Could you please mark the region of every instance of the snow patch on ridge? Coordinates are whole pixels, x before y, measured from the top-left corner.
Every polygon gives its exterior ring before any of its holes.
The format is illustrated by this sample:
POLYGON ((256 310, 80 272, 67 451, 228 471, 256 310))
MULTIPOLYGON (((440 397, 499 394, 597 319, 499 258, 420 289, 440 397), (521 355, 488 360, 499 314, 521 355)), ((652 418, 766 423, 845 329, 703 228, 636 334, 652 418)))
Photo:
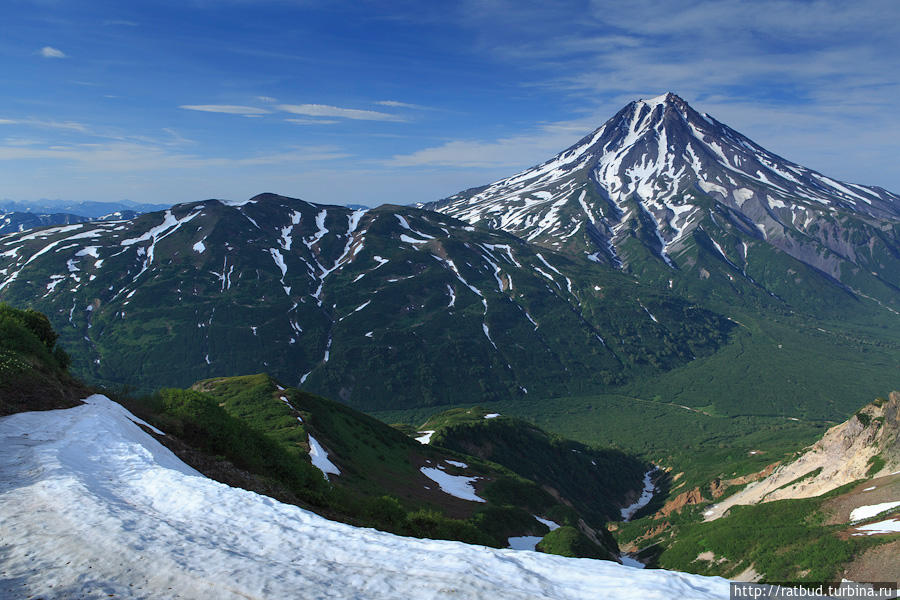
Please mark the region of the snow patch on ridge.
POLYGON ((436 468, 423 466, 419 469, 424 475, 436 483, 444 493, 462 499, 477 502, 484 503, 487 501, 477 495, 474 488, 474 483, 480 477, 471 477, 451 475, 442 470, 436 468))
POLYGON ((861 506, 852 510, 850 514, 850 518, 851 522, 859 521, 876 516, 881 513, 900 506, 900 501, 888 502, 872 505, 861 506))
POLYGON ((340 469, 330 461, 327 453, 318 441, 310 434, 308 434, 308 441, 310 448, 309 455, 312 464, 321 471, 326 480, 329 480, 328 474, 341 475, 340 469))

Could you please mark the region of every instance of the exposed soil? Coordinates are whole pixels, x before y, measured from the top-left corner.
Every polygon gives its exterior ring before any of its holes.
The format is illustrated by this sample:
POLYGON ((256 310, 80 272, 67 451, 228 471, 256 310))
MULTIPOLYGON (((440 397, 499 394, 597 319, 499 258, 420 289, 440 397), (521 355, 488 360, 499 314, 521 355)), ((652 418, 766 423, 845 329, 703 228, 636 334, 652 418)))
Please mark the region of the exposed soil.
POLYGON ((69 408, 82 404, 81 399, 88 397, 93 392, 79 382, 67 375, 47 374, 39 374, 0 382, 0 416, 8 415, 26 411, 49 410, 69 408))
POLYGON ((755 571, 752 565, 739 574, 733 577, 733 581, 744 582, 755 582, 761 580, 761 575, 755 571))
POLYGON ((705 501, 699 487, 693 489, 678 495, 673 499, 667 502, 657 514, 656 517, 666 517, 674 512, 678 512, 687 505, 695 505, 705 501))
MULTIPOLYGON (((719 518, 732 506, 740 504, 752 504, 790 498, 808 498, 820 495, 843 485, 862 479, 866 479, 876 456, 882 461, 882 474, 900 468, 900 393, 892 392, 888 400, 878 400, 864 407, 848 420, 829 429, 820 440, 802 452, 794 461, 778 466, 769 476, 752 483, 743 489, 712 506, 705 514, 706 521, 719 518)), ((860 504, 875 504, 866 500, 860 504)))
POLYGON ((822 507, 824 512, 828 515, 826 523, 830 525, 835 524, 849 523, 851 510, 862 506, 871 505, 894 501, 900 501, 900 473, 863 481, 849 492, 833 499, 826 501, 822 507))
POLYGON ((763 470, 736 478, 725 480, 716 479, 710 485, 710 492, 713 498, 718 498, 722 496, 729 487, 742 485, 762 479, 769 476, 781 462, 777 461, 766 466, 763 470))
POLYGON ((847 566, 843 575, 844 578, 860 582, 900 582, 900 540, 896 540, 869 549, 847 566))

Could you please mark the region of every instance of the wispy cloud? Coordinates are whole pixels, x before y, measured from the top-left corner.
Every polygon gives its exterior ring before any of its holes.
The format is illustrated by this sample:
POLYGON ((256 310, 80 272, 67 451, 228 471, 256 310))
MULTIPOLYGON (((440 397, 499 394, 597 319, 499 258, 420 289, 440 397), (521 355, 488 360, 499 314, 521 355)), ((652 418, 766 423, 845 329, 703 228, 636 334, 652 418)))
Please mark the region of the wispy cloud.
POLYGON ((256 107, 235 105, 180 105, 179 108, 187 110, 225 114, 244 115, 242 116, 268 114, 272 111, 256 107))
POLYGON ((354 109, 320 104, 302 104, 298 105, 282 104, 277 106, 278 109, 289 113, 314 117, 334 117, 353 120, 384 121, 402 122, 406 120, 396 115, 378 111, 354 109))
POLYGON ((319 125, 336 124, 340 122, 336 120, 326 119, 315 119, 293 118, 288 118, 284 120, 293 124, 304 125, 319 125))
POLYGON ((161 145, 130 142, 111 142, 107 143, 58 145, 16 145, 7 143, 0 146, 0 161, 51 160, 75 166, 80 169, 101 173, 106 172, 143 172, 174 169, 185 170, 206 168, 227 169, 286 165, 335 160, 349 158, 348 154, 333 147, 290 148, 279 152, 240 157, 219 157, 173 152, 161 145))
POLYGON ((525 65, 532 74, 525 83, 558 90, 570 97, 580 97, 588 107, 670 90, 695 99, 715 94, 743 100, 751 99, 769 103, 802 103, 820 107, 815 91, 823 89, 847 90, 872 79, 884 81, 886 75, 900 69, 900 5, 892 0, 859 0, 851 4, 830 0, 813 0, 800 6, 793 0, 685 0, 676 7, 661 9, 658 0, 634 0, 621 7, 601 0, 591 0, 581 7, 578 23, 571 22, 572 4, 549 6, 498 0, 470 3, 476 4, 466 25, 478 31, 479 44, 500 61, 525 65), (498 16, 515 13, 500 33, 495 30, 498 16))
POLYGON ((170 136, 170 140, 166 143, 169 145, 188 145, 195 144, 195 141, 184 137, 178 132, 171 128, 163 128, 162 131, 170 136))
POLYGON ((398 108, 404 108, 420 110, 432 110, 431 107, 426 106, 417 104, 403 102, 392 100, 384 100, 376 102, 376 104, 383 106, 398 108))
MULTIPOLYGON (((259 117, 277 112, 283 112, 296 115, 301 115, 308 118, 289 118, 284 120, 299 125, 323 124, 332 124, 337 123, 336 119, 367 121, 406 122, 404 118, 387 112, 349 108, 320 104, 280 104, 267 108, 239 105, 208 104, 206 105, 179 105, 181 109, 204 112, 238 115, 246 117, 259 117)), ((256 100, 272 105, 277 102, 275 98, 257 95, 256 100)), ((389 106, 398 106, 393 103, 389 106)))
POLYGON ((46 46, 41 48, 39 52, 40 55, 46 58, 51 58, 58 59, 67 58, 67 55, 62 51, 56 48, 50 46, 46 46))
POLYGON ((496 140, 455 140, 406 154, 396 155, 384 162, 386 165, 396 167, 441 167, 495 169, 500 167, 511 168, 519 168, 536 164, 556 154, 576 141, 586 130, 587 124, 558 123, 547 124, 535 131, 521 135, 507 137, 496 140))
POLYGON ((139 25, 137 22, 129 20, 117 19, 112 19, 103 21, 103 26, 115 26, 136 27, 139 25))
POLYGON ((54 129, 88 134, 92 133, 86 125, 76 122, 68 121, 64 122, 35 119, 12 119, 0 118, 0 125, 21 125, 46 129, 54 129))

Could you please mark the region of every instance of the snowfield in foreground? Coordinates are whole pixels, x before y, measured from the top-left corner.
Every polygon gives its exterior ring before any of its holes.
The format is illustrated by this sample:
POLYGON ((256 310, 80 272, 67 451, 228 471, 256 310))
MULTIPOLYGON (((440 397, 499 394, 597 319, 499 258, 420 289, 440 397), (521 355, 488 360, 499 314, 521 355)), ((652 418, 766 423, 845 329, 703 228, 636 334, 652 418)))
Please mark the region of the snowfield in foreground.
POLYGON ((226 598, 546 598, 689 599, 728 598, 727 580, 663 571, 640 571, 609 562, 487 548, 454 542, 411 539, 332 522, 302 509, 209 480, 190 468, 138 427, 126 410, 102 396, 92 396, 86 405, 64 410, 15 414, 0 421, 0 597, 226 598))

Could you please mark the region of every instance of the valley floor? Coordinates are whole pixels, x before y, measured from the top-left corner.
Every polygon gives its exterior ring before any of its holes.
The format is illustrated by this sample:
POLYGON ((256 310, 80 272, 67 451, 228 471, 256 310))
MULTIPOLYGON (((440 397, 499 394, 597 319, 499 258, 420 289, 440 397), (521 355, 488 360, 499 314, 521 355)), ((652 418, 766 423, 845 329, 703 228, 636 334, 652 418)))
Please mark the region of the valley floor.
POLYGON ((499 550, 453 542, 412 539, 332 522, 302 509, 209 480, 187 466, 137 426, 127 410, 98 394, 73 409, 15 414, 0 421, 0 597, 235 598, 535 598, 700 599, 729 597, 727 580, 659 570, 642 571, 606 561, 571 559, 525 551, 499 550))

